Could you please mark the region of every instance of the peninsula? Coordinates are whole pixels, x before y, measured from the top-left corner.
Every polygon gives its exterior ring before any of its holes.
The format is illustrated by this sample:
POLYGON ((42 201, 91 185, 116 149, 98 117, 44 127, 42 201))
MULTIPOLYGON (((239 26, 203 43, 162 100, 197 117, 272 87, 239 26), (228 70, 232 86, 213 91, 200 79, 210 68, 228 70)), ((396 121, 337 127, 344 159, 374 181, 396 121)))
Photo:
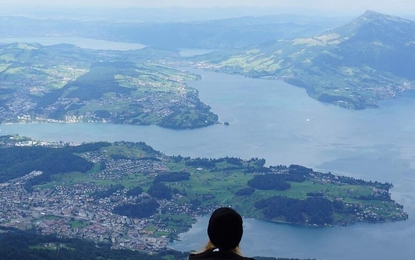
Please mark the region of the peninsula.
POLYGON ((199 100, 197 89, 187 86, 186 81, 199 79, 200 77, 165 66, 160 60, 176 58, 177 54, 169 52, 156 51, 149 48, 141 50, 131 51, 88 50, 65 44, 50 46, 44 46, 37 44, 14 43, 0 46, 0 123, 31 122, 97 122, 140 125, 158 125, 162 127, 174 129, 188 129, 204 127, 217 123, 218 117, 210 111, 210 107, 199 100))
POLYGON ((203 56, 194 57, 190 59, 195 67, 233 74, 239 74, 254 78, 275 79, 283 80, 293 85, 306 89, 308 95, 320 101, 351 109, 361 109, 378 107, 379 101, 396 97, 402 93, 415 89, 415 79, 413 71, 415 60, 415 21, 370 11, 368 11, 359 17, 344 25, 311 37, 303 37, 295 39, 278 39, 239 50, 214 52, 203 56))
POLYGON ((253 158, 248 160, 230 157, 214 159, 168 156, 153 149, 144 143, 120 142, 110 143, 106 142, 88 143, 77 145, 59 142, 53 143, 38 141, 18 136, 1 136, 0 141, 0 195, 4 200, 0 207, 0 225, 12 228, 35 229, 44 234, 57 234, 61 236, 88 239, 98 242, 110 243, 114 249, 132 249, 158 253, 167 247, 170 240, 189 229, 198 216, 210 213, 212 209, 222 205, 231 205, 245 216, 276 222, 320 227, 338 225, 347 225, 357 222, 383 222, 404 220, 408 218, 402 206, 391 199, 390 192, 392 184, 368 181, 318 172, 300 165, 266 167, 264 159, 253 158))

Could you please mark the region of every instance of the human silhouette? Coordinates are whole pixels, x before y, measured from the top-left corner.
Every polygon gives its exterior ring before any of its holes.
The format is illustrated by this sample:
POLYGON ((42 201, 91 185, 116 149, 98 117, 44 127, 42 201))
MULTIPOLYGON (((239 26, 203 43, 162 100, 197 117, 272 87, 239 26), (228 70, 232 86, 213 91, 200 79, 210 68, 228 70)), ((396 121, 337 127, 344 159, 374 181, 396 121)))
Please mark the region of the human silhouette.
POLYGON ((210 218, 207 230, 209 241, 205 247, 200 251, 189 255, 189 260, 207 260, 205 259, 214 260, 226 259, 241 260, 253 260, 252 258, 244 257, 241 253, 239 245, 243 234, 243 221, 241 216, 234 209, 227 207, 222 207, 215 210, 212 214, 210 218))

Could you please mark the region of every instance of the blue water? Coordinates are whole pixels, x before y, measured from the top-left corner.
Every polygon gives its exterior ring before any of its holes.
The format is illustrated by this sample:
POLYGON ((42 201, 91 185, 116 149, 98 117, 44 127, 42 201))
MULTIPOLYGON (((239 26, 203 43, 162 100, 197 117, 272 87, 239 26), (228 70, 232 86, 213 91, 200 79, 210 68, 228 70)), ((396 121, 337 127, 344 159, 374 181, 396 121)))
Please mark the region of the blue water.
MULTIPOLYGON (((179 131, 164 129, 154 126, 141 126, 90 124, 32 124, 2 125, 0 134, 18 133, 38 139, 54 141, 58 140, 79 142, 104 140, 113 141, 119 140, 144 141, 158 150, 170 155, 209 157, 234 156, 243 158, 264 157, 268 165, 285 164, 301 164, 315 169, 367 179, 391 182, 396 186, 392 191, 394 199, 403 204, 410 217, 408 221, 382 224, 358 224, 350 226, 320 229, 281 225, 245 218, 245 233, 241 248, 248 255, 264 255, 268 256, 347 260, 354 259, 414 259, 415 222, 411 216, 415 216, 415 139, 415 98, 413 94, 382 102, 380 108, 361 111, 347 110, 318 102, 308 97, 304 90, 279 81, 261 80, 209 72, 195 71, 202 74, 203 80, 188 83, 199 90, 201 100, 210 105, 222 122, 228 121, 231 126, 217 125, 197 130, 179 131)), ((202 217, 188 233, 180 235, 181 240, 170 245, 176 250, 198 250, 207 240, 205 229, 207 219, 202 217)))

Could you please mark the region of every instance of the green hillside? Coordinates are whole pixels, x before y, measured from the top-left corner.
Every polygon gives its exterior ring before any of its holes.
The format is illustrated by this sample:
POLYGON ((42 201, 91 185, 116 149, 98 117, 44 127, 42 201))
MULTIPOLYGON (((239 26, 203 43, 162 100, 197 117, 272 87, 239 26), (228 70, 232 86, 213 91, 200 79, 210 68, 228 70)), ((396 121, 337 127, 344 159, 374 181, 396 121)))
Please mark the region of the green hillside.
POLYGON ((378 107, 378 100, 392 98, 405 91, 415 89, 415 43, 415 22, 370 11, 367 12, 350 23, 317 36, 309 38, 300 38, 293 40, 278 40, 247 49, 243 51, 223 52, 216 52, 197 58, 196 66, 213 69, 222 72, 240 74, 252 77, 271 79, 280 79, 297 86, 305 88, 310 96, 324 102, 331 103, 345 108, 362 109, 369 107, 378 107))
POLYGON ((112 41, 118 42, 139 43, 158 49, 171 50, 177 51, 182 48, 189 49, 207 49, 218 50, 240 48, 261 43, 278 38, 290 39, 313 35, 324 31, 336 24, 340 24, 341 18, 311 17, 302 15, 293 15, 249 16, 234 18, 204 21, 172 22, 142 22, 142 16, 135 14, 134 18, 141 22, 127 20, 123 17, 123 22, 107 21, 102 19, 98 21, 79 19, 56 19, 52 20, 13 16, 0 16, 0 23, 4 26, 0 27, 0 37, 48 37, 58 34, 62 37, 79 37, 112 41))
POLYGON ((185 85, 185 80, 197 80, 197 76, 159 65, 155 61, 162 57, 166 59, 175 59, 177 54, 149 49, 127 52, 87 50, 64 44, 47 47, 37 44, 16 43, 7 45, 0 45, 0 123, 45 121, 50 122, 102 122, 141 125, 157 125, 168 128, 179 129, 187 129, 203 127, 216 123, 219 118, 210 111, 210 107, 198 100, 198 91, 185 85))
POLYGON ((348 225, 357 222, 384 222, 406 220, 408 216, 400 205, 391 199, 390 189, 393 184, 362 180, 328 173, 320 173, 300 165, 264 167, 265 160, 256 158, 246 160, 230 157, 214 159, 167 156, 142 143, 121 142, 111 143, 91 143, 74 146, 61 143, 43 143, 11 136, 0 137, 1 150, 0 195, 4 199, 1 211, 0 225, 23 229, 36 229, 44 233, 86 238, 99 242, 112 243, 114 248, 120 249, 127 248, 152 252, 164 249, 170 240, 191 227, 197 216, 210 213, 218 206, 232 206, 245 216, 281 223, 312 226, 348 225))

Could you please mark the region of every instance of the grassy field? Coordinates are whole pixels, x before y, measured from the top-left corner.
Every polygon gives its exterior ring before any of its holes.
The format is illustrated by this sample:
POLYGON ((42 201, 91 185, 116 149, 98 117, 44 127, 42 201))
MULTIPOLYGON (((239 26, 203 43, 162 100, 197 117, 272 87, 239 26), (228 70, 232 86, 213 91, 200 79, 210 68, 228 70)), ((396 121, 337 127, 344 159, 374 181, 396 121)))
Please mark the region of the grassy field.
POLYGON ((185 81, 200 79, 196 75, 156 64, 150 61, 144 61, 139 52, 132 52, 130 56, 125 52, 113 52, 103 53, 90 50, 61 46, 59 50, 52 47, 24 44, 10 44, 0 49, 0 60, 4 61, 0 64, 1 79, 6 89, 0 93, 0 98, 6 106, 6 112, 0 116, 12 122, 19 122, 20 115, 30 115, 30 119, 23 119, 30 121, 45 121, 50 120, 66 122, 99 122, 141 125, 157 125, 168 128, 177 129, 189 129, 203 127, 215 124, 219 118, 209 110, 211 109, 200 101, 196 90, 186 86, 185 81), (28 110, 19 111, 19 107, 13 107, 13 102, 29 102, 35 105, 28 110), (13 97, 9 94, 13 89, 13 97))
POLYGON ((88 224, 83 221, 75 220, 71 221, 70 222, 71 229, 80 228, 80 229, 84 228, 88 226, 88 224))
MULTIPOLYGON (((254 159, 247 161, 235 158, 208 159, 175 157, 166 156, 141 143, 134 143, 120 142, 101 148, 97 151, 78 154, 87 159, 96 161, 96 155, 100 158, 101 163, 95 163, 91 169, 84 173, 74 172, 54 174, 51 182, 37 186, 37 188, 48 189, 52 188, 56 185, 72 186, 87 183, 92 185, 90 195, 94 194, 93 189, 105 190, 121 184, 126 192, 138 186, 145 192, 149 192, 158 177, 166 176, 173 179, 167 179, 161 180, 173 196, 170 207, 193 208, 192 212, 202 212, 218 206, 231 206, 237 209, 245 216, 266 219, 262 208, 257 208, 256 204, 260 201, 278 196, 297 201, 306 201, 315 196, 326 199, 331 202, 340 201, 344 207, 353 207, 347 213, 343 211, 334 212, 334 223, 341 222, 364 221, 356 219, 355 208, 362 212, 367 212, 384 220, 393 219, 399 219, 405 216, 400 205, 390 199, 389 190, 390 186, 381 184, 315 172, 304 167, 296 166, 294 168, 281 166, 268 168, 262 166, 265 161, 254 159), (285 190, 253 188, 249 183, 253 179, 264 174, 278 176, 289 176, 289 172, 294 171, 299 167, 300 171, 313 173, 301 180, 286 180, 290 187, 285 190), (185 173, 189 176, 184 179, 174 179, 178 173, 185 173), (241 195, 236 193, 244 189, 253 191, 248 195, 241 195), (103 162, 106 166, 105 170, 101 170, 103 162)), ((181 215, 162 210, 161 218, 169 230, 177 230, 176 234, 188 229, 195 219, 191 216, 181 215)), ((164 236, 167 231, 161 230, 153 230, 159 236, 164 236)), ((281 217, 277 217, 271 220, 281 222, 286 221, 281 217)))

